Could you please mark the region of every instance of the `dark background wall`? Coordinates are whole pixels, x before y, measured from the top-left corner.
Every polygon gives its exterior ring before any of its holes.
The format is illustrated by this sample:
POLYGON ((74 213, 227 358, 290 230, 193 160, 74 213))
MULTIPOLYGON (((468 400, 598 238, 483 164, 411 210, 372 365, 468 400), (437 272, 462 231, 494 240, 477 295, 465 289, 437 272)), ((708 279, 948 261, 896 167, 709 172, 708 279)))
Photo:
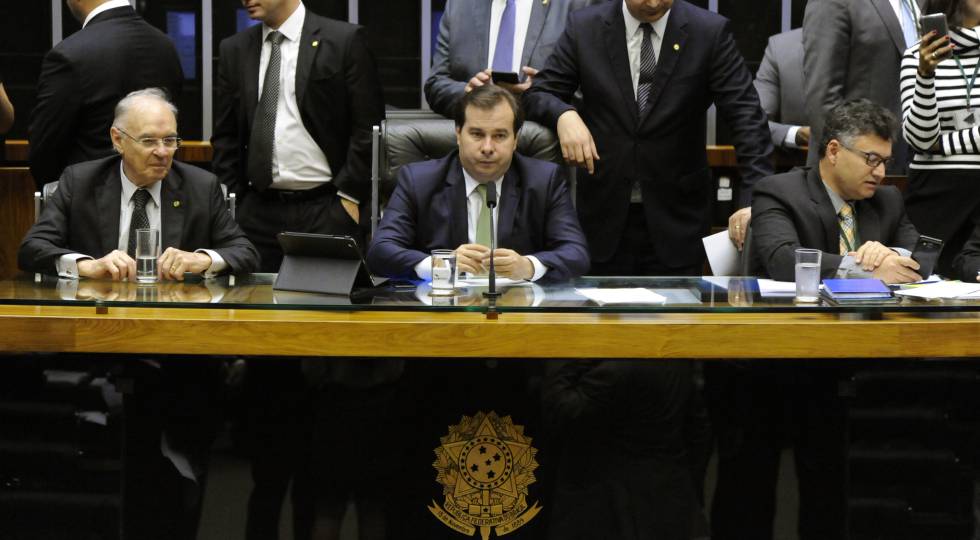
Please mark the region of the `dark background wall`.
MULTIPOLYGON (((361 0, 358 6, 358 23, 365 26, 370 45, 377 59, 387 106, 394 108, 416 108, 420 106, 422 47, 421 24, 422 9, 420 0, 361 0)), ((30 112, 34 104, 37 80, 43 55, 51 46, 52 8, 50 0, 5 0, 0 3, 0 75, 16 108, 17 119, 8 139, 26 138, 30 112)), ((203 136, 202 104, 203 80, 201 24, 202 9, 200 0, 137 0, 137 9, 152 24, 164 31, 178 32, 177 21, 193 22, 193 34, 189 42, 189 76, 182 96, 177 98, 181 111, 180 123, 182 135, 188 139, 199 139, 203 136)), ((719 12, 732 20, 732 28, 740 49, 754 73, 762 57, 768 36, 780 32, 783 0, 718 0, 717 5, 719 12)), ((213 53, 217 55, 219 42, 238 30, 241 4, 239 0, 213 0, 213 53)), ((348 19, 348 0, 304 0, 307 8, 322 15, 342 19, 348 19)), ((61 26, 63 38, 78 30, 80 25, 63 5, 61 26)), ((800 26, 806 0, 792 0, 792 27, 800 26)), ((445 0, 432 0, 432 31, 437 32, 438 13, 445 7, 445 0)), ((709 0, 691 0, 694 5, 709 9, 709 0)), ((719 143, 726 139, 723 126, 719 131, 719 143)), ((432 43, 432 35, 425 38, 432 43)))

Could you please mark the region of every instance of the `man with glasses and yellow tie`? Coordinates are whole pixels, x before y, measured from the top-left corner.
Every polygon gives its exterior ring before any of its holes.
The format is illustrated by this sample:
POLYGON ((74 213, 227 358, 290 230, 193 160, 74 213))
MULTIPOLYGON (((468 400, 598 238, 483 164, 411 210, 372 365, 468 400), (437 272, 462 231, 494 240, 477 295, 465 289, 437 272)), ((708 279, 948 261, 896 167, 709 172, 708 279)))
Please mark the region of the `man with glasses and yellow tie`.
MULTIPOLYGON (((881 186, 887 165, 893 159, 892 146, 898 123, 888 109, 864 99, 842 103, 828 113, 819 148, 821 157, 817 167, 800 169, 762 179, 755 187, 752 209, 752 253, 758 275, 792 282, 797 247, 821 250, 821 277, 874 277, 890 283, 918 281, 918 264, 908 256, 919 235, 907 217, 901 193, 894 186, 881 186)), ((801 538, 845 538, 844 404, 838 393, 839 382, 849 377, 850 367, 828 359, 810 363, 759 360, 735 374, 733 395, 742 396, 718 431, 719 450, 718 479, 712 509, 712 538, 772 538, 779 459, 786 442, 793 448, 799 483, 799 529, 801 538)))

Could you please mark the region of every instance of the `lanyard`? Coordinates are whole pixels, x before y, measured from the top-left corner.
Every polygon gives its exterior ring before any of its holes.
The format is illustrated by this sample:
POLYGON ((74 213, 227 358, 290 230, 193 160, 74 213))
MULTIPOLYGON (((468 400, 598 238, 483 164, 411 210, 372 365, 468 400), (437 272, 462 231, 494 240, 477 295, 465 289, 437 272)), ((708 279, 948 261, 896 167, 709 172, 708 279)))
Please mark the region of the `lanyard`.
POLYGON ((975 85, 978 74, 980 71, 980 59, 978 59, 973 72, 972 78, 967 78, 965 70, 958 56, 954 53, 954 57, 964 80, 966 83, 966 98, 967 110, 972 110, 972 104, 971 97, 973 89, 975 85))

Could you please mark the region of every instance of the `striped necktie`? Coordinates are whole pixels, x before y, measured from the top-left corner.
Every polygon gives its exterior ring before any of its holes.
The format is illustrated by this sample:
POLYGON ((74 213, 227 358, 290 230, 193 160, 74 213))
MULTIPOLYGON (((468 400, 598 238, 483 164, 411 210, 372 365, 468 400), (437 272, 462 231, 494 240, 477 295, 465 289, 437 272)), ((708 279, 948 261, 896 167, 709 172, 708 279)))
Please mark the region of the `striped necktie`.
POLYGON ((851 252, 856 251, 857 235, 857 231, 854 212, 852 205, 845 202, 838 214, 840 229, 839 250, 841 255, 846 255, 851 252))
POLYGON ((657 62, 655 53, 653 49, 652 36, 653 29, 650 23, 642 23, 640 26, 643 32, 643 39, 641 47, 639 77, 636 95, 639 117, 643 116, 649 104, 649 99, 652 88, 653 78, 655 71, 657 62))

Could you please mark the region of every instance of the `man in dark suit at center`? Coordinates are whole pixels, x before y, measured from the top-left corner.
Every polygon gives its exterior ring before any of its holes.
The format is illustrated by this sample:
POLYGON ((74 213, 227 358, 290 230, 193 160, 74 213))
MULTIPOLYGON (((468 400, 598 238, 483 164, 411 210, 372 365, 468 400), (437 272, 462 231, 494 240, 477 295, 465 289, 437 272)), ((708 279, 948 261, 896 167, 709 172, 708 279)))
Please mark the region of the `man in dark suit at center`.
POLYGON ((413 279, 431 277, 429 253, 435 249, 455 249, 460 271, 485 273, 490 257, 489 237, 481 238, 480 229, 481 213, 489 218, 485 203, 487 184, 493 183, 499 195, 496 220, 498 243, 494 261, 498 275, 519 280, 536 280, 546 276, 554 280, 567 280, 581 275, 588 269, 588 252, 561 169, 555 164, 525 157, 516 153, 517 133, 523 121, 523 115, 514 97, 499 86, 485 85, 465 94, 458 104, 456 116, 456 131, 459 150, 441 159, 405 165, 399 172, 398 182, 367 255, 369 265, 377 274, 413 279))
POLYGON ((706 111, 713 102, 732 130, 741 173, 741 209, 729 219, 731 237, 741 243, 749 216, 748 207, 754 182, 772 172, 768 158, 772 148, 767 124, 749 72, 737 50, 726 19, 681 0, 615 0, 573 11, 553 53, 523 98, 529 119, 557 129, 565 159, 588 169, 588 174, 579 174, 577 187, 578 211, 593 256, 592 273, 610 275, 700 275, 704 258, 701 240, 711 226, 713 184, 706 151, 706 111), (571 100, 580 88, 584 104, 577 111, 571 100))
POLYGON ((113 155, 113 146, 108 136, 113 117, 113 108, 127 93, 149 87, 165 88, 171 99, 177 99, 181 92, 183 75, 174 44, 164 33, 145 22, 126 0, 66 0, 66 4, 72 14, 83 25, 81 30, 63 40, 45 55, 38 80, 37 101, 30 120, 29 132, 31 173, 39 190, 45 183, 57 181, 65 167, 75 163, 113 155))
MULTIPOLYGON (((300 0, 243 0, 251 18, 263 22, 222 41, 215 85, 215 112, 213 168, 219 179, 238 195, 238 222, 262 255, 262 272, 278 272, 283 256, 276 234, 285 231, 346 235, 362 240, 359 205, 370 198, 371 129, 385 116, 376 66, 360 27, 309 12, 300 0)), ((311 412, 308 387, 297 361, 258 359, 248 362, 244 388, 254 488, 250 498, 246 539, 277 538, 282 499, 292 477, 293 534, 299 539, 311 537, 313 525, 313 501, 308 471, 311 412)))

